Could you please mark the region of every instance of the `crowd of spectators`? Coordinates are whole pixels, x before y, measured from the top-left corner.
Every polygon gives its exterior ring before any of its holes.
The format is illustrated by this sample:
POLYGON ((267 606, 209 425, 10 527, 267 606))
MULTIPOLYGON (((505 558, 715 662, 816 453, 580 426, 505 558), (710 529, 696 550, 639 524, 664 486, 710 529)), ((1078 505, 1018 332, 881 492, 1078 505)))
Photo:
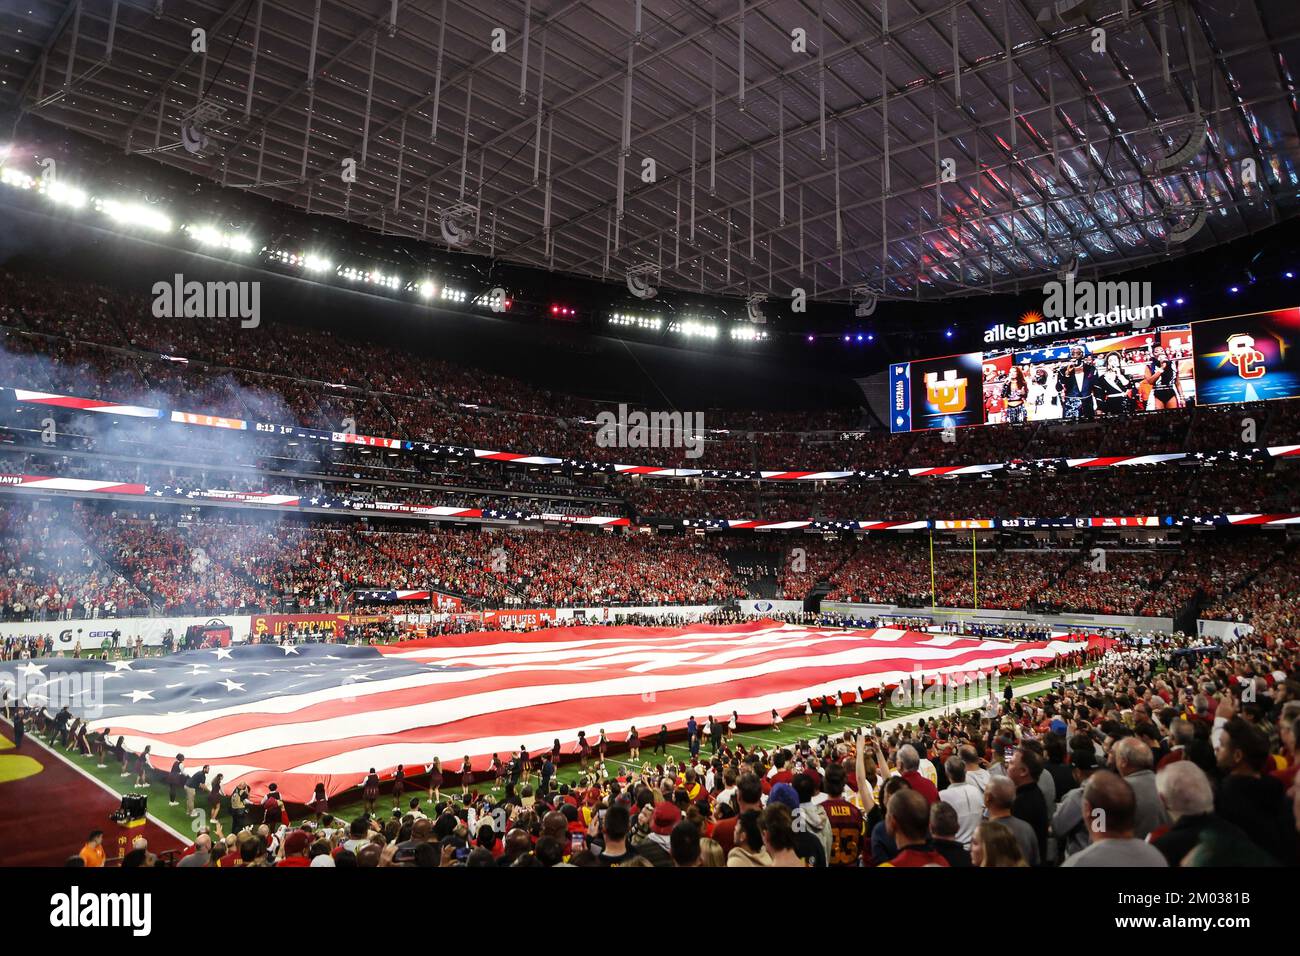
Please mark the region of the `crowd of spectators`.
MULTIPOLYGON (((897 868, 930 867, 1069 868, 1275 866, 1300 864, 1300 753, 1300 646, 1293 630, 1193 648, 1193 638, 1166 635, 1144 644, 1117 642, 1103 654, 1075 654, 1059 661, 1062 678, 1045 691, 1019 697, 1010 685, 937 712, 770 746, 727 734, 713 736, 707 754, 691 737, 691 758, 636 765, 600 759, 573 783, 558 783, 551 753, 512 756, 494 773, 442 779, 424 796, 418 771, 405 781, 420 789, 393 792, 392 813, 372 809, 385 797, 377 780, 365 796, 369 811, 349 819, 334 816, 325 798, 307 807, 288 805, 275 793, 223 792, 200 777, 190 791, 212 811, 179 858, 179 867, 592 867, 897 868)), ((96 830, 69 866, 103 866, 96 830)), ((124 866, 167 865, 138 845, 120 863, 124 866)), ((36 729, 53 739, 68 731, 47 718, 36 729)), ((83 750, 109 749, 91 734, 83 750)))
POLYGON ((40 621, 70 619, 91 619, 141 613, 149 606, 146 597, 123 576, 106 567, 62 519, 60 508, 42 504, 26 507, 2 507, 0 515, 0 621, 40 621))
MULTIPOLYGON (((536 388, 525 382, 375 343, 281 322, 242 332, 239 349, 195 319, 152 322, 148 299, 99 286, 25 274, 4 273, 6 296, 0 307, 1 366, 6 384, 338 431, 350 427, 361 433, 606 462, 628 458, 629 449, 604 446, 596 440, 595 415, 608 405, 536 388), (317 359, 329 355, 328 381, 317 359)), ((659 460, 640 462, 682 467, 844 469, 907 465, 942 465, 1030 458, 1233 448, 1244 444, 1243 416, 1252 420, 1253 444, 1286 444, 1300 438, 1300 412, 1286 401, 1237 408, 1195 408, 1172 415, 1144 415, 1105 423, 1041 423, 1023 428, 963 428, 954 437, 936 431, 896 436, 861 426, 863 410, 838 408, 810 411, 704 410, 704 457, 686 458, 684 448, 642 450, 659 460)))
POLYGON ((739 534, 679 535, 651 534, 624 529, 425 526, 228 509, 193 510, 159 503, 146 505, 16 499, 0 513, 0 616, 7 620, 46 620, 172 614, 333 611, 355 609, 355 590, 436 590, 489 608, 716 604, 742 598, 806 599, 817 587, 828 600, 864 603, 1174 617, 1196 601, 1215 616, 1248 622, 1255 613, 1285 619, 1295 579, 1290 567, 1294 551, 1256 533, 1217 533, 1159 547, 1129 539, 1077 542, 964 543, 947 536, 929 539, 888 531, 859 537, 803 535, 783 540, 739 534))

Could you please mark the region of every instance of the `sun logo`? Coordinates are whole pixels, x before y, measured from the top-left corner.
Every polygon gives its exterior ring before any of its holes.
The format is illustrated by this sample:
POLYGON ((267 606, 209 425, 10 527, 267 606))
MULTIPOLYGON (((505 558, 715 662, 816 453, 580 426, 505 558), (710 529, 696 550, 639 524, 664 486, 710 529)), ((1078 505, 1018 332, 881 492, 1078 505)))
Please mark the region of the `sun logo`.
POLYGON ((1031 324, 1044 321, 1043 315, 1039 311, 1031 310, 1023 314, 1019 320, 1021 324, 1031 324))

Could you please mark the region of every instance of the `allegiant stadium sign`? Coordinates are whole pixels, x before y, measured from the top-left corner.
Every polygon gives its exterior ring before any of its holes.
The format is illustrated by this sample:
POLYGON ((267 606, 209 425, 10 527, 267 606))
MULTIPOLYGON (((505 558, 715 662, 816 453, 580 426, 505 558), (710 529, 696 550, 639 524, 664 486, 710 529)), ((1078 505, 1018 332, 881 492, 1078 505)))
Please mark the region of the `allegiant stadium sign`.
POLYGON ((1163 305, 1152 303, 1150 283, 1095 282, 1087 280, 1075 281, 1071 275, 1062 280, 1044 284, 1044 306, 1041 313, 1036 311, 1027 312, 1018 323, 999 323, 986 330, 983 340, 986 345, 1007 342, 1025 343, 1040 338, 1061 336, 1127 326, 1137 329, 1147 328, 1156 320, 1163 317, 1163 305))

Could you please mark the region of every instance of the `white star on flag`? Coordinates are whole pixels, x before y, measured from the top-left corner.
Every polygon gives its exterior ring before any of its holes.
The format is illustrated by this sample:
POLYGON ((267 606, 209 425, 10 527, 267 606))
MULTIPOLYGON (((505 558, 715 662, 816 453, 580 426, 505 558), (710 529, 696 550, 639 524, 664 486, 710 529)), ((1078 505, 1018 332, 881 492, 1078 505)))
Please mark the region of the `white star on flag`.
POLYGON ((287 644, 285 645, 280 645, 279 649, 283 651, 286 656, 291 654, 298 655, 299 651, 296 646, 287 644))
POLYGON ((232 650, 229 648, 218 648, 213 651, 216 654, 217 660, 222 660, 230 658, 232 654, 232 650))
POLYGON ((133 703, 137 703, 143 700, 153 700, 152 692, 139 690, 134 690, 123 694, 122 696, 131 698, 133 703))
POLYGON ((241 683, 235 682, 232 680, 228 679, 220 683, 225 686, 228 692, 241 691, 245 690, 245 685, 241 683))

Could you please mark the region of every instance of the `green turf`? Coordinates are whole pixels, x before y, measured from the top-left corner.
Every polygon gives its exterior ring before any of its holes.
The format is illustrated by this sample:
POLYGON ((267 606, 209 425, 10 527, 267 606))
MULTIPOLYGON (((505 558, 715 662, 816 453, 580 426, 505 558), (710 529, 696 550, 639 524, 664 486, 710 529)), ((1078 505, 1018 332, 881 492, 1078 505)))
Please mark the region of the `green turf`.
MULTIPOLYGON (((802 739, 814 739, 822 733, 837 734, 879 720, 875 701, 868 701, 860 710, 852 705, 845 707, 839 720, 833 716, 829 724, 814 717, 811 726, 806 726, 801 712, 786 719, 778 733, 769 728, 751 728, 736 732, 736 738, 748 748, 792 746, 802 739)), ((165 785, 153 781, 147 788, 149 814, 186 836, 194 831, 194 820, 186 814, 183 791, 179 791, 179 806, 168 806, 168 791, 165 785)), ((110 760, 106 768, 97 768, 95 759, 55 747, 59 753, 118 793, 140 792, 134 785, 134 776, 120 777, 121 768, 110 760)), ((668 758, 653 752, 653 735, 644 735, 640 761, 634 766, 637 771, 643 763, 660 764, 670 758, 679 764, 690 756, 684 739, 668 744, 668 758)), ((330 812, 340 819, 349 820, 361 814, 364 809, 359 789, 355 788, 331 798, 330 812)), ((578 762, 567 753, 554 778, 557 783, 575 783, 583 775, 578 762)), ((886 720, 902 718, 931 708, 927 705, 908 707, 886 706, 886 720)), ((1057 671, 1043 670, 1011 680, 1014 688, 1056 676, 1057 671)), ((612 775, 630 767, 625 749, 606 758, 612 775)), ((395 807, 386 781, 375 809, 385 817, 395 807)), ((404 809, 412 796, 423 796, 426 792, 418 781, 408 784, 402 803, 404 809)), ((459 784, 455 781, 442 790, 443 800, 460 796, 459 784)), ((481 794, 493 784, 488 780, 481 780, 470 789, 481 794)), ((299 808, 290 807, 293 820, 306 817, 299 808)), ((228 830, 230 821, 227 811, 223 809, 221 822, 228 830)), ((706 739, 702 743, 701 754, 706 757, 711 753, 706 739)), ((445 776, 453 782, 456 775, 445 768, 445 776)), ((195 803, 207 810, 201 794, 195 803)), ((614 732, 621 738, 623 727, 614 732)))

